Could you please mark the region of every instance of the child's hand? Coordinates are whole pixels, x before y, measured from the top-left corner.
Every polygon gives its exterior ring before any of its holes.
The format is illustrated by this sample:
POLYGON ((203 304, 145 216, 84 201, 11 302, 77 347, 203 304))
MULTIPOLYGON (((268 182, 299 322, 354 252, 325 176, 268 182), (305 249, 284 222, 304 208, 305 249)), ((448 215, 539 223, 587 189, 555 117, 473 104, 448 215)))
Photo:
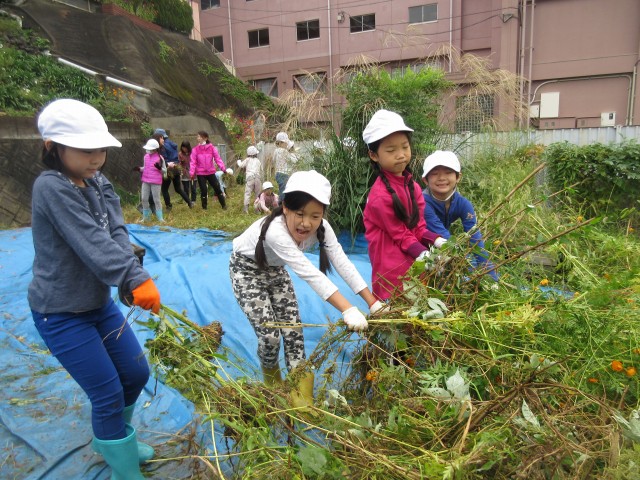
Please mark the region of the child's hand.
POLYGON ((141 168, 140 166, 136 166, 132 168, 132 171, 141 172, 141 168))
POLYGON ((386 303, 382 302, 378 300, 370 306, 370 314, 382 313, 386 313, 390 310, 390 306, 386 303))
POLYGON ((160 293, 152 279, 149 278, 132 291, 133 299, 133 304, 141 307, 146 310, 150 310, 154 313, 158 314, 160 307, 160 293))
POLYGON ((344 321, 348 329, 353 331, 360 332, 366 330, 368 327, 368 323, 366 319, 363 314, 359 311, 357 307, 354 306, 342 312, 344 321))

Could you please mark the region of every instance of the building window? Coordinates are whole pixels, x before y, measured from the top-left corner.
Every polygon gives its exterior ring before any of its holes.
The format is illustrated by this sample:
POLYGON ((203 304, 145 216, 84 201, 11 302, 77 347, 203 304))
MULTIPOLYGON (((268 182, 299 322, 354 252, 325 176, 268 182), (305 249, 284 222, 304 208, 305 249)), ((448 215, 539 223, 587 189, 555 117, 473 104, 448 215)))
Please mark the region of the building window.
POLYGON ((320 34, 319 20, 312 20, 296 23, 297 35, 297 40, 301 41, 319 38, 320 34))
POLYGON ((216 36, 212 37, 209 37, 205 39, 212 45, 215 52, 220 53, 224 52, 223 40, 223 36, 216 36))
POLYGON ((417 23, 432 22, 437 21, 437 3, 433 3, 414 7, 409 7, 409 24, 417 23))
POLYGON ((264 79, 259 79, 250 81, 250 82, 256 90, 260 91, 266 95, 273 97, 278 97, 278 93, 277 78, 266 78, 264 79))
POLYGON ((294 76, 294 88, 299 90, 307 94, 324 93, 326 92, 326 84, 327 80, 326 76, 326 72, 316 72, 318 73, 304 74, 294 76))
POLYGON ((357 33, 366 31, 375 30, 375 14, 370 14, 366 15, 362 15, 350 16, 350 33, 357 33))
POLYGON ((255 48, 269 45, 269 28, 251 31, 248 32, 249 48, 255 48))
POLYGON ((405 65, 396 66, 391 69, 391 75, 396 78, 401 78, 405 76, 409 70, 416 74, 425 69, 431 68, 432 69, 443 69, 442 62, 436 57, 423 62, 410 63, 405 65))
POLYGON ((220 0, 200 0, 201 8, 202 11, 213 8, 216 8, 220 6, 220 0))
POLYGON ((466 132, 480 132, 486 127, 491 125, 493 121, 494 107, 494 98, 490 95, 482 94, 480 95, 471 95, 458 97, 456 100, 456 112, 455 129, 457 133, 466 132))

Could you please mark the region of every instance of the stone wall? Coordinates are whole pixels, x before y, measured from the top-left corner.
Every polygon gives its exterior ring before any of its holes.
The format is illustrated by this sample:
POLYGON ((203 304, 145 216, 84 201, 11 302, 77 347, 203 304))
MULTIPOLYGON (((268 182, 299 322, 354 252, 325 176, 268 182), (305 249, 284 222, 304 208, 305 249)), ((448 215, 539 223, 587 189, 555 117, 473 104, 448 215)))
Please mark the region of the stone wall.
MULTIPOLYGON (((31 219, 31 192, 33 183, 44 167, 41 161, 42 142, 35 126, 34 118, 0 117, 0 171, 4 173, 0 177, 0 225, 7 227, 29 226, 31 219)), ((110 148, 103 172, 110 181, 126 191, 133 193, 138 192, 140 187, 140 175, 131 169, 136 165, 142 165, 144 152, 141 147, 143 143, 140 137, 139 127, 124 123, 109 123, 109 131, 123 143, 123 148, 110 148)))

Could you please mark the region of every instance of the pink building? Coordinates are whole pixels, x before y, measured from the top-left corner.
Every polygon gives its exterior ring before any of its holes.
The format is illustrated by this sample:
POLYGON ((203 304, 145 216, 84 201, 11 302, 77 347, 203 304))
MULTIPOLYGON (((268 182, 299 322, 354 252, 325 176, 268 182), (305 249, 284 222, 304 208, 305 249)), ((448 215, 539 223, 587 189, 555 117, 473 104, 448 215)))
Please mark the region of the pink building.
MULTIPOLYGON (((520 91, 522 102, 529 105, 530 125, 546 129, 640 124, 640 107, 637 70, 640 59, 640 0, 392 0, 387 1, 333 0, 199 0, 199 34, 212 44, 225 59, 237 76, 269 95, 277 97, 292 87, 309 92, 323 89, 326 108, 341 101, 334 88, 333 77, 341 69, 347 68, 364 55, 398 72, 409 66, 415 69, 425 65, 435 65, 443 69, 453 82, 463 81, 447 55, 437 54, 450 45, 459 51, 489 58, 493 67, 508 70, 524 78, 520 91)), ((496 118, 509 117, 511 125, 501 124, 501 128, 509 128, 519 122, 494 99, 490 97, 482 100, 483 114, 496 118)), ((456 130, 479 129, 482 119, 476 124, 455 125, 456 130)))

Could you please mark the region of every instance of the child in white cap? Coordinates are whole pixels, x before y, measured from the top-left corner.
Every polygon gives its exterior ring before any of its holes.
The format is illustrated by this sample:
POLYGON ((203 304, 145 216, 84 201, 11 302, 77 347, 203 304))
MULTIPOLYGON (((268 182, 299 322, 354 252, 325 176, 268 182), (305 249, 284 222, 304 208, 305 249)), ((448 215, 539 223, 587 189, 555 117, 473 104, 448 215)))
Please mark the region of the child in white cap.
POLYGON ((415 260, 428 255, 429 248, 433 245, 439 248, 446 241, 442 236, 428 230, 423 217, 424 201, 420 187, 413 179, 408 167, 411 157, 411 147, 410 142, 412 129, 406 126, 400 114, 386 110, 379 110, 373 116, 363 131, 363 139, 367 146, 372 166, 378 175, 369 193, 364 211, 365 236, 368 242, 369 254, 372 265, 372 277, 373 293, 378 299, 387 300, 402 289, 402 279, 415 260))
POLYGON ((285 193, 286 184, 293 169, 293 165, 298 161, 297 156, 293 155, 289 152, 290 144, 293 145, 286 132, 279 132, 276 136, 276 148, 273 154, 273 160, 275 167, 275 178, 278 185, 278 192, 280 197, 280 201, 283 201, 285 193))
MULTIPOLYGON (((423 179, 427 186, 423 193, 425 203, 424 218, 430 230, 447 239, 451 236, 449 229, 453 222, 460 220, 465 232, 472 230, 477 224, 476 214, 471 203, 457 191, 457 186, 461 178, 461 166, 458 158, 454 152, 438 150, 426 157, 423 167, 423 179)), ((487 269, 489 274, 497 282, 498 276, 492 264, 488 259, 488 254, 485 250, 481 232, 476 229, 470 238, 471 243, 479 248, 479 252, 474 254, 474 263, 476 267, 480 266, 487 269)))
POLYGON ((273 209, 279 205, 279 199, 278 195, 274 193, 273 189, 273 185, 270 181, 265 181, 262 185, 262 190, 260 194, 255 200, 254 204, 254 208, 256 213, 263 213, 270 214, 273 209))
POLYGON ((254 192, 257 199, 261 192, 262 170, 262 163, 258 157, 259 151, 255 146, 252 145, 247 148, 247 157, 243 160, 238 160, 237 164, 239 168, 245 168, 245 186, 243 206, 243 212, 247 215, 252 192, 254 192))
POLYGON ((160 294, 153 281, 133 253, 118 198, 111 184, 101 172, 106 160, 108 147, 120 147, 121 143, 110 134, 101 114, 93 107, 77 100, 61 99, 48 104, 38 117, 38 127, 44 143, 42 159, 47 169, 35 180, 32 195, 32 225, 35 254, 28 299, 37 330, 51 352, 86 393, 91 403, 91 419, 94 436, 93 445, 112 469, 112 478, 144 480, 138 464, 153 457, 153 448, 137 442, 135 428, 130 425, 136 401, 149 377, 149 368, 135 335, 111 296, 111 286, 118 286, 121 299, 130 299, 133 304, 157 313, 160 307, 160 294))
MULTIPOLYGON (((352 290, 364 299, 373 313, 384 306, 375 299, 360 274, 345 254, 324 214, 330 200, 331 186, 325 177, 314 171, 300 171, 291 175, 285 191, 286 195, 283 204, 274 209, 268 217, 257 220, 242 234, 233 241, 233 251, 230 262, 230 272, 232 287, 237 300, 250 322, 258 338, 258 355, 266 384, 281 381, 278 358, 282 336, 284 346, 286 367, 290 373, 306 358, 299 309, 292 282, 285 265, 306 281, 317 294, 341 312, 345 323, 350 330, 363 331, 369 326, 364 315, 344 297, 326 274, 332 266, 352 290), (303 252, 319 245, 320 259, 319 268, 313 265, 303 252)), ((292 397, 293 406, 307 406, 313 403, 314 373, 302 372, 298 386, 292 397)))
POLYGON ((162 184, 166 170, 166 165, 165 161, 159 152, 160 147, 159 143, 156 139, 150 138, 143 147, 145 151, 144 160, 144 166, 136 169, 141 172, 141 180, 142 184, 141 189, 142 215, 142 221, 145 222, 151 220, 151 211, 149 197, 151 195, 154 205, 156 216, 159 222, 164 222, 162 205, 160 201, 162 184))

